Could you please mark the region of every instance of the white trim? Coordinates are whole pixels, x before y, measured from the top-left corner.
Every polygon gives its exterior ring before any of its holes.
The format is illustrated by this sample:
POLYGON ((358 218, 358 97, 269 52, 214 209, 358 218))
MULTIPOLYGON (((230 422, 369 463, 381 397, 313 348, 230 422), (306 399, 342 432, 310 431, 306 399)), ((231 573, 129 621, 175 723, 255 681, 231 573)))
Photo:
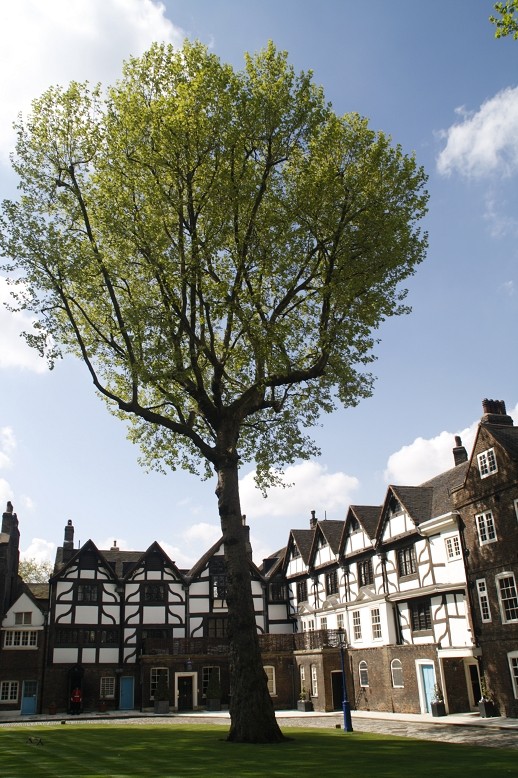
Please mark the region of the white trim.
POLYGON ((518 650, 509 652, 507 654, 513 689, 515 698, 518 699, 518 650), (513 660, 515 660, 514 664, 517 666, 513 669, 513 660))
POLYGON ((518 599, 518 593, 515 576, 512 571, 505 571, 495 576, 496 585, 502 621, 503 624, 513 624, 518 622, 518 604, 512 608, 517 611, 515 618, 507 619, 505 611, 505 607, 501 596, 500 581, 505 578, 512 579, 512 583, 514 590, 514 599, 518 599))

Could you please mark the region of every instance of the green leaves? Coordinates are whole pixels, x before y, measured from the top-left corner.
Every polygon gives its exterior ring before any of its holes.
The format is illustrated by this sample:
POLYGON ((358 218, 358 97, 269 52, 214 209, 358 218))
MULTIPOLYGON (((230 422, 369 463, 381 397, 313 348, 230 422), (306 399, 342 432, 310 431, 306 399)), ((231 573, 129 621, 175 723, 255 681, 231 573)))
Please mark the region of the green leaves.
POLYGON ((416 162, 356 114, 336 117, 309 73, 297 74, 272 43, 256 56, 246 55, 244 71, 236 73, 198 43, 186 43, 181 50, 158 44, 125 65, 122 79, 102 96, 101 89, 73 83, 66 89, 52 88, 34 103, 30 119, 20 126, 15 168, 20 177, 21 200, 4 204, 0 243, 18 281, 31 291, 31 306, 41 322, 40 349, 52 342, 84 359, 97 388, 115 411, 131 418, 133 439, 140 445, 148 465, 197 468, 203 458, 215 466, 232 451, 256 463, 263 482, 273 466, 315 453, 305 431, 338 401, 352 405, 371 392, 372 380, 362 369, 371 362, 375 331, 384 318, 404 312, 402 283, 423 259, 427 240, 417 226, 426 209, 425 175, 416 162))

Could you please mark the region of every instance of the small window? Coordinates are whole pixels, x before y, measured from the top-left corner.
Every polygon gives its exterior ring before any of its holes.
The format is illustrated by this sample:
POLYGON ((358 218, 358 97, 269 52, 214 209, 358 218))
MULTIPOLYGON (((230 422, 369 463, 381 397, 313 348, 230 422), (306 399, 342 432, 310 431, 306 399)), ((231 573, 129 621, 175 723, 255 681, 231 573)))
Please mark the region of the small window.
POLYGON ((374 580, 373 571, 372 559, 369 559, 362 562, 359 562, 357 566, 358 568, 358 577, 360 586, 372 585, 374 580))
POLYGON ((514 694, 514 698, 518 699, 518 651, 514 651, 507 654, 508 658, 510 671, 514 694))
POLYGON ((496 541, 497 539, 493 515, 491 511, 486 512, 475 516, 476 524, 480 545, 485 545, 496 541))
POLYGON ((300 667, 300 674, 301 688, 304 684, 305 680, 305 666, 303 665, 301 666, 300 667))
POLYGON ((85 603, 92 603, 98 601, 98 586, 95 584, 78 584, 77 589, 77 598, 78 602, 85 603))
POLYGON ((12 703, 18 701, 18 697, 19 685, 18 681, 2 681, 0 684, 0 703, 12 703))
POLYGON ((482 622, 491 622, 492 618, 491 617, 490 604, 487 590, 486 581, 485 579, 478 579, 476 583, 482 622))
POLYGON ((320 620, 320 629, 323 630, 327 630, 327 617, 321 617, 320 620))
POLYGON ((297 583, 296 587, 297 591, 297 600, 300 604, 300 602, 305 602, 308 600, 307 589, 307 582, 308 581, 304 580, 297 583))
POLYGON ((37 648, 37 631, 31 630, 9 630, 5 632, 4 645, 7 648, 37 648))
POLYGON ((276 581, 269 584, 269 598, 270 602, 284 602, 286 599, 286 588, 284 584, 280 582, 276 581))
POLYGON ((295 543, 293 543, 291 551, 291 558, 294 559, 298 558, 301 556, 300 551, 295 543))
POLYGON ((318 688, 317 669, 316 665, 312 664, 311 667, 311 691, 312 697, 318 697, 318 688))
POLYGON ((417 572, 417 563, 414 545, 398 550, 397 554, 398 564, 398 570, 401 577, 413 575, 417 572))
POLYGON ((157 583, 147 583, 143 585, 143 599, 145 603, 163 603, 166 599, 166 589, 164 583, 157 583))
POLYGON ((344 629, 344 614, 342 613, 338 613, 337 616, 337 629, 344 629))
POLYGON ((15 615, 15 625, 30 625, 32 622, 32 612, 15 612, 14 617, 15 615))
POLYGON ((268 691, 271 697, 276 695, 276 687, 275 668, 272 666, 264 666, 263 668, 266 674, 267 678, 268 687, 268 691))
POLYGON ((114 699, 115 695, 115 677, 101 677, 100 682, 100 697, 106 699, 114 699))
POLYGON ((207 636, 211 638, 215 638, 226 639, 228 636, 228 617, 209 617, 207 620, 207 636))
POLYGON ((212 575, 212 594, 213 602, 218 602, 222 607, 226 604, 227 590, 227 577, 225 573, 212 575))
POLYGON ((496 577, 503 624, 518 621, 518 591, 517 593, 515 578, 513 573, 504 573, 496 577))
POLYGON ((338 577, 336 570, 326 574, 325 578, 326 594, 327 596, 338 593, 338 577))
POLYGON ((460 539, 458 535, 454 535, 445 539, 446 555, 448 561, 453 561, 458 559, 462 556, 461 552, 460 539))
POLYGON ((403 673, 402 664, 399 659, 394 659, 391 663, 391 668, 392 688, 404 688, 403 673))
POLYGON ((352 612, 353 628, 353 633, 354 641, 358 642, 362 640, 362 635, 361 622, 360 611, 356 610, 352 612))
POLYGON ((480 477, 484 478, 496 473, 498 469, 494 449, 491 448, 477 455, 480 477))
POLYGON ((328 542, 324 535, 321 533, 319 536, 317 543, 317 549, 324 548, 328 546, 328 542))
POLYGON ((213 673, 215 674, 215 678, 219 685, 221 681, 220 672, 220 666, 203 666, 202 669, 202 687, 201 689, 202 697, 206 699, 206 694, 209 683, 210 678, 213 673))
POLYGON ((378 640, 382 638, 382 633, 380 612, 379 608, 374 608, 371 610, 371 614, 372 636, 373 640, 378 640))
POLYGON ((165 680, 168 687, 169 685, 169 668, 158 667, 156 668, 151 668, 150 679, 150 699, 154 700, 155 695, 159 682, 159 678, 161 675, 165 675, 165 680))
POLYGON ((411 602, 411 617, 412 631, 417 632, 430 631, 432 628, 431 613, 431 604, 429 599, 424 600, 411 602))
POLYGON ((359 678, 360 686, 364 688, 369 687, 368 666, 366 661, 361 661, 359 664, 359 678))

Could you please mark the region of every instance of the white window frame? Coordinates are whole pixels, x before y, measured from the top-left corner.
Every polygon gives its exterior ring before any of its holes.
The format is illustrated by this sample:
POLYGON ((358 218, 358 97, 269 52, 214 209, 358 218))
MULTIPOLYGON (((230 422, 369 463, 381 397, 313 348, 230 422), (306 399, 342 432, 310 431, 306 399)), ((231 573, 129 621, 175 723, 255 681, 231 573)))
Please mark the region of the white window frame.
POLYGON ((379 608, 371 608, 371 616, 372 638, 374 640, 382 640, 382 635, 381 614, 379 608))
POLYGON ((486 579, 477 579, 476 582, 477 592, 479 600, 479 604, 481 617, 481 621, 487 623, 492 621, 491 611, 489 597, 487 591, 486 579))
POLYGON ((400 659, 393 659, 391 662, 391 672, 392 688, 404 688, 403 667, 400 659), (400 678, 400 683, 396 679, 396 673, 400 678))
POLYGON ((320 629, 323 630, 327 630, 327 616, 322 616, 320 619, 320 629))
POLYGON ((462 557, 462 553, 461 549, 460 538, 458 534, 455 534, 446 538, 445 539, 445 544, 447 560, 449 562, 456 561, 462 557))
POLYGON ((114 676, 102 676, 100 679, 100 699, 115 699, 115 680, 116 680, 114 676))
POLYGON ((514 697, 518 700, 518 650, 507 653, 511 678, 514 693, 514 697))
POLYGON ((15 625, 32 625, 32 612, 14 612, 14 621, 15 625))
POLYGON ((4 648, 8 649, 13 649, 30 650, 37 649, 38 645, 37 637, 38 633, 36 630, 10 629, 5 631, 4 640, 4 648))
POLYGON ((302 665, 300 667, 299 673, 300 671, 300 677, 301 687, 304 686, 305 680, 305 667, 306 666, 302 665))
POLYGON ((275 667, 271 665, 262 666, 266 674, 268 686, 268 691, 271 697, 277 696, 276 687, 276 682, 275 667))
POLYGON ((18 702, 19 692, 19 682, 6 680, 0 682, 0 704, 10 704, 18 702))
POLYGON ((498 471, 498 467, 494 448, 490 448, 482 452, 477 455, 478 466, 481 479, 491 476, 498 471))
POLYGON ((167 684, 169 687, 169 668, 165 667, 152 667, 150 674, 150 700, 154 700, 155 696, 155 692, 157 688, 158 684, 158 678, 161 673, 165 671, 166 675, 167 684))
POLYGON ((317 668, 315 664, 311 664, 311 697, 318 697, 318 683, 317 668))
POLYGON ((344 615, 343 613, 338 613, 337 616, 337 629, 343 629, 345 628, 344 615))
POLYGON ((353 633, 353 638, 355 642, 362 642, 362 636, 361 615, 359 610, 352 611, 353 633))
POLYGON ((501 616, 503 624, 511 623, 512 624, 518 622, 518 591, 516 585, 516 580, 513 572, 508 571, 498 574, 496 577, 497 590, 500 607, 501 616), (512 587, 514 590, 514 595, 505 599, 502 597, 501 582, 505 579, 512 580, 512 587), (516 613, 516 615, 512 618, 507 618, 505 603, 513 600, 517 603, 511 606, 516 613))
POLYGON ((369 686, 368 666, 367 661, 363 660, 359 662, 358 668, 359 678, 359 683, 360 687, 364 688, 368 688, 369 686))
POLYGON ((492 511, 485 511, 485 512, 475 515, 476 528, 480 545, 483 546, 497 541, 497 537, 496 528, 492 511))

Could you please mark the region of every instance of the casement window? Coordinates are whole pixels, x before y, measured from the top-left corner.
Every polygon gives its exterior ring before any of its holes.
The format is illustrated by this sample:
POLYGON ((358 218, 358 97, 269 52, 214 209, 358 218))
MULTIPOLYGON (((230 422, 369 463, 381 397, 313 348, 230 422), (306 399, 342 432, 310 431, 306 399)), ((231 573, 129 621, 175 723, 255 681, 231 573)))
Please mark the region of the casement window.
POLYGON ((303 687, 306 679, 305 678, 305 667, 306 666, 302 665, 300 667, 300 677, 301 687, 303 687))
POLYGON ((320 629, 323 630, 327 630, 327 617, 321 617, 320 622, 320 629))
POLYGON ((320 534, 318 538, 317 545, 317 549, 324 548, 328 546, 328 542, 326 538, 325 538, 323 534, 320 534))
POLYGON ((0 703, 12 703, 18 701, 19 685, 19 681, 2 681, 0 684, 0 703))
POLYGON ((382 632, 380 612, 379 608, 373 608, 371 611, 371 616, 372 636, 373 640, 378 640, 382 638, 382 632))
POLYGON ((262 666, 265 672, 267 677, 268 691, 271 697, 276 695, 276 685, 275 668, 272 666, 262 666))
POLYGON ((342 613, 338 613, 337 616, 337 629, 344 629, 344 614, 342 613))
POLYGON ((485 545, 496 541, 497 539, 493 515, 491 511, 488 511, 477 515, 475 517, 476 524, 480 545, 485 545))
POLYGON ((327 596, 338 593, 338 575, 336 570, 331 572, 330 572, 325 575, 325 580, 326 594, 327 596))
POLYGON ((358 669, 359 667, 359 679, 360 687, 369 687, 369 683, 368 668, 367 662, 363 660, 359 664, 358 669))
POLYGON ((211 638, 223 638, 223 639, 228 637, 228 617, 209 617, 207 620, 207 636, 211 638))
POLYGON ((357 567, 358 569, 358 578, 360 587, 368 585, 372 585, 374 580, 372 559, 368 559, 358 563, 357 567))
POLYGON ((482 622, 492 622, 489 598, 485 579, 477 579, 476 585, 482 622))
POLYGON ((410 607, 412 632, 419 632, 430 631, 432 628, 431 613, 431 603, 429 599, 424 599, 411 602, 410 607))
POLYGON ((311 693, 312 697, 318 697, 318 686, 317 669, 316 665, 312 664, 311 667, 311 693))
POLYGON ((77 601, 83 603, 94 603, 98 601, 98 588, 97 584, 87 584, 79 583, 77 586, 77 601))
POLYGON ((201 683, 202 681, 201 690, 202 698, 206 698, 206 694, 210 679, 213 673, 215 674, 215 678, 219 685, 221 680, 220 675, 220 666, 204 666, 202 669, 201 683))
POLYGON ((453 535, 445 539, 446 556, 448 561, 453 561, 458 559, 462 557, 461 550, 460 539, 458 535, 453 535))
POLYGON ((401 660, 397 659, 393 659, 391 663, 391 668, 392 688, 404 688, 403 672, 401 660))
POLYGON ((269 595, 269 602, 284 602, 286 599, 286 588, 284 584, 280 582, 271 582, 268 587, 269 595))
POLYGON ((493 448, 491 448, 477 455, 478 464, 480 476, 481 478, 485 478, 497 472, 498 470, 495 452, 493 448))
POLYGON ((9 630, 5 632, 4 645, 5 648, 37 648, 37 631, 33 630, 9 630))
POLYGON ((211 583, 213 604, 218 603, 222 607, 226 604, 227 588, 227 576, 224 574, 215 574, 211 576, 211 583))
POLYGON ((92 629, 62 628, 55 630, 55 644, 75 646, 79 644, 81 645, 96 644, 97 634, 96 630, 92 629))
POLYGON ((298 558, 301 556, 300 551, 296 544, 294 543, 291 550, 291 558, 294 559, 298 558))
POLYGON ((307 582, 308 581, 304 580, 297 583, 296 587, 297 593, 297 600, 300 604, 300 602, 306 602, 308 598, 307 589, 307 582))
POLYGON ((362 639, 361 618, 359 609, 352 612, 353 630, 353 635, 354 641, 361 641, 362 639))
POLYGON ((167 686, 169 686, 169 668, 157 667, 155 668, 151 668, 150 677, 150 700, 154 700, 155 695, 158 685, 159 681, 159 677, 163 674, 165 675, 166 681, 167 686))
POLYGON ((513 687, 514 697, 518 700, 518 651, 512 651, 512 652, 507 653, 512 683, 513 687))
POLYGON ((32 612, 15 612, 14 616, 15 618, 15 625, 32 625, 32 612))
POLYGON ((501 614, 503 623, 518 622, 518 594, 516 586, 515 577, 512 572, 508 572, 498 575, 496 578, 501 614))
POLYGON ((152 582, 154 583, 146 583, 143 585, 142 592, 144 602, 149 603, 163 603, 166 599, 166 586, 162 583, 152 582))
POLYGON ((414 546, 408 546, 408 547, 397 550, 398 572, 401 577, 413 575, 417 572, 417 561, 414 546))
POLYGON ((101 677, 100 682, 100 698, 109 699, 115 699, 115 677, 109 676, 111 677, 101 677))

